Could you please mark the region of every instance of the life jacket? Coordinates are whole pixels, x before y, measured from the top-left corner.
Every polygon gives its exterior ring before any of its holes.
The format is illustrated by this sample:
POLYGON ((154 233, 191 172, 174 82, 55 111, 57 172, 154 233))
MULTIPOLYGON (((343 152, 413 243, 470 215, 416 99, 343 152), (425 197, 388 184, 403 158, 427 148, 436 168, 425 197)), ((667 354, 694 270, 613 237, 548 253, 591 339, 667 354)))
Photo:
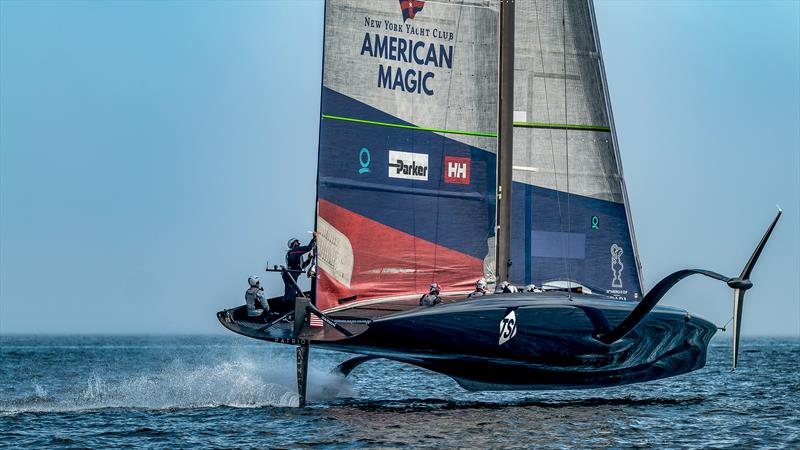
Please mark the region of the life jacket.
POLYGON ((438 295, 428 293, 422 296, 419 302, 420 306, 433 306, 442 302, 438 295))
POLYGON ((475 298, 480 297, 485 295, 487 294, 483 291, 481 290, 477 290, 472 292, 468 295, 468 298, 475 298))
POLYGON ((245 292, 245 297, 246 303, 248 310, 260 309, 262 307, 258 301, 258 296, 260 289, 257 287, 251 287, 245 292))

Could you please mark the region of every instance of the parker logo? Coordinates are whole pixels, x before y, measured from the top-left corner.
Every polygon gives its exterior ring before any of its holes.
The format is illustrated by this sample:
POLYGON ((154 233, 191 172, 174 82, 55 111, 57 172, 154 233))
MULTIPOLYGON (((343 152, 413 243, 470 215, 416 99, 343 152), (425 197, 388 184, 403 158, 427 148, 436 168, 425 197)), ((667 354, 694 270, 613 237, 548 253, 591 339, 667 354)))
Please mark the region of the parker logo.
POLYGON ((509 311, 504 318, 500 321, 500 332, 499 341, 498 345, 501 345, 513 338, 516 334, 517 330, 517 324, 515 312, 515 308, 511 308, 507 311, 509 311))
POLYGON ((466 157, 461 157, 445 156, 444 163, 444 179, 445 183, 466 184, 470 184, 470 158, 466 157))
POLYGON ((389 150, 389 159, 388 176, 392 178, 397 178, 428 181, 428 154, 422 154, 389 150))
POLYGON ((409 19, 413 20, 416 14, 422 11, 425 2, 418 0, 399 0, 400 6, 403 16, 404 22, 409 19))

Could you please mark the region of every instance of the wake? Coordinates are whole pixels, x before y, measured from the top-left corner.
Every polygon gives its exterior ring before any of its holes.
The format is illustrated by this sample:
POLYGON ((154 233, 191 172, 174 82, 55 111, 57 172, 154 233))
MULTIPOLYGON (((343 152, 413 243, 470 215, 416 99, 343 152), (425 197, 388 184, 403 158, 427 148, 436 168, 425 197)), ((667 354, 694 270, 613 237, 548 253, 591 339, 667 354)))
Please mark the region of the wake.
MULTIPOLYGON (((66 389, 51 395, 47 386, 35 385, 29 395, 18 399, 0 402, 0 413, 11 414, 27 412, 65 412, 115 408, 153 410, 168 410, 225 407, 244 408, 275 407, 294 407, 298 404, 294 366, 279 362, 274 364, 257 363, 247 358, 239 358, 214 365, 186 366, 177 360, 159 372, 131 376, 119 379, 93 374, 86 379, 84 385, 66 389)), ((312 366, 309 370, 308 401, 323 401, 342 396, 347 397, 352 396, 352 388, 345 378, 331 373, 326 368, 316 368, 312 366)))

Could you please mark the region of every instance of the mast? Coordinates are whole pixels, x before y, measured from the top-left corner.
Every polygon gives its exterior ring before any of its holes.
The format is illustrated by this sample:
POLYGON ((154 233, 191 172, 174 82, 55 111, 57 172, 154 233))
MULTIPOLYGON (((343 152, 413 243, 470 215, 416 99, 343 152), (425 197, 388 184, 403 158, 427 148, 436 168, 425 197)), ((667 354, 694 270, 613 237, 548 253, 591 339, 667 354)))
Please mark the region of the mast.
POLYGON ((498 144, 497 219, 497 256, 496 260, 497 268, 497 282, 508 281, 509 277, 511 233, 513 154, 514 53, 515 49, 514 38, 515 9, 514 0, 502 0, 500 7, 500 67, 498 144))

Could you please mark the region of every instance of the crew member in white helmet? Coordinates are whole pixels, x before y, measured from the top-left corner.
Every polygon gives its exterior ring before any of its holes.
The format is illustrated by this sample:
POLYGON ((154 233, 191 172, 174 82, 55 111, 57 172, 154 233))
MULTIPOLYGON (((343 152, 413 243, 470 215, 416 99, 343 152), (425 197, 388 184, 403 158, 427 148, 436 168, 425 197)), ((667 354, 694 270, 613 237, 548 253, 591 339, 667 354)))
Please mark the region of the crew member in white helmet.
POLYGON ((440 285, 435 282, 430 285, 429 293, 422 296, 419 302, 419 306, 433 306, 442 302, 439 296, 441 289, 440 285))
POLYGON ((468 296, 469 299, 480 297, 488 294, 487 282, 483 277, 476 282, 476 286, 475 291, 471 292, 468 296))
POLYGON ((506 281, 502 281, 496 285, 495 292, 495 294, 504 293, 515 293, 519 290, 515 287, 517 286, 512 285, 506 281))
POLYGON ((245 293, 245 297, 248 317, 258 317, 268 313, 270 309, 266 298, 263 289, 260 284, 260 280, 257 276, 253 275, 248 278, 249 287, 245 293))
POLYGON ((534 284, 530 284, 525 287, 525 292, 543 292, 541 288, 538 287, 534 284))

